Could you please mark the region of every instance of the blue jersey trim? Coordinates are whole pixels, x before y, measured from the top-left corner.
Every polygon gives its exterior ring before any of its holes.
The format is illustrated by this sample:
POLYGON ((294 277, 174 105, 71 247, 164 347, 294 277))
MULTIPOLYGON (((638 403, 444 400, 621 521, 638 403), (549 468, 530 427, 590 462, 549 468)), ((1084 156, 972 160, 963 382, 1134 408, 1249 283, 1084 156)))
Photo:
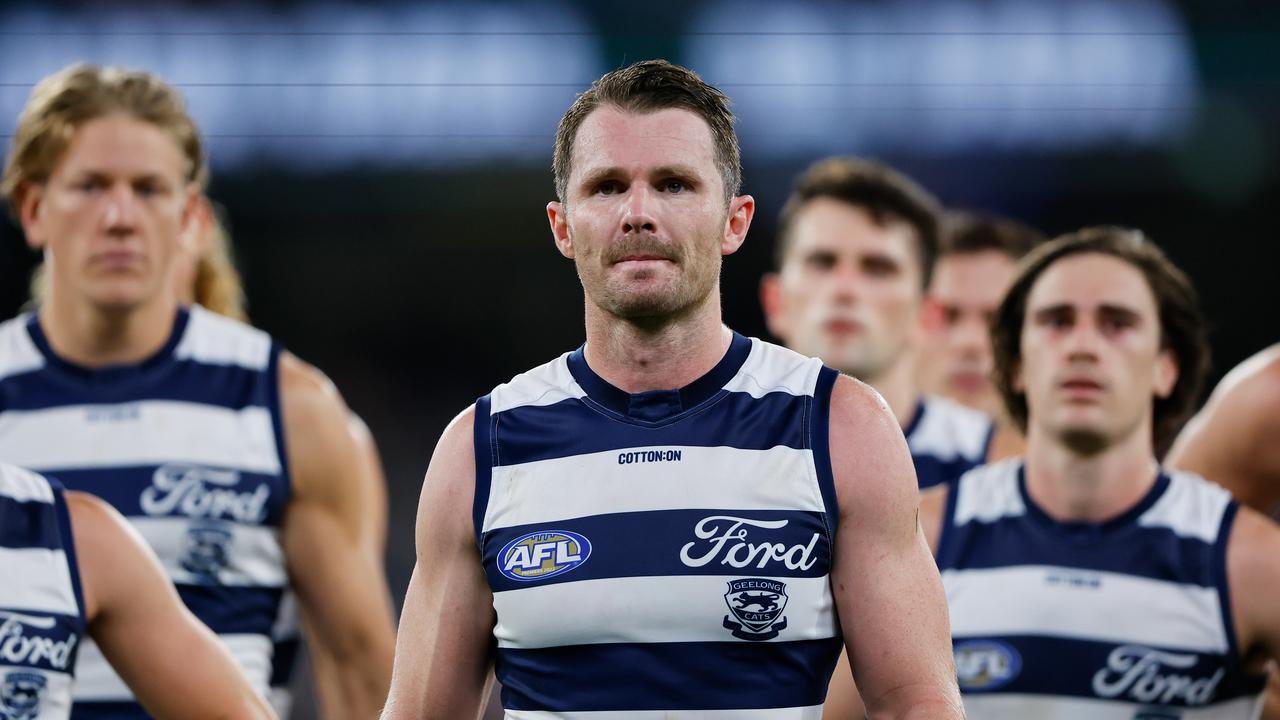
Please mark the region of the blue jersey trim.
POLYGON ((941 569, 952 567, 955 562, 952 549, 953 539, 959 531, 954 525, 957 500, 959 494, 960 482, 947 484, 944 489, 937 492, 947 492, 944 513, 940 528, 938 541, 934 553, 936 565, 941 569))
POLYGON ((273 688, 285 687, 290 684, 296 667, 301 647, 301 638, 294 637, 289 639, 279 640, 273 643, 272 670, 269 685, 273 688))
MULTIPOLYGON (((485 533, 482 542, 483 564, 490 586, 494 593, 546 585, 598 579, 633 577, 759 574, 773 578, 822 577, 829 572, 832 553, 823 515, 817 512, 764 510, 682 509, 605 514, 495 529, 485 533), (682 547, 696 539, 695 527, 707 517, 726 516, 765 521, 785 520, 787 524, 781 528, 762 531, 757 528, 744 528, 747 543, 769 542, 783 545, 788 549, 798 546, 814 548, 803 562, 813 561, 809 568, 788 568, 783 561, 771 560, 761 569, 756 561, 741 568, 722 563, 724 553, 702 567, 687 567, 681 560, 682 547), (552 534, 570 532, 584 536, 590 544, 590 554, 579 566, 544 580, 513 580, 500 571, 505 564, 501 552, 509 542, 537 532, 552 534)), ((717 533, 728 532, 734 523, 725 519, 717 524, 717 533)), ((700 557, 710 548, 698 541, 691 551, 700 557)))
POLYGON ((186 329, 190 315, 188 309, 177 307, 170 333, 163 346, 149 357, 140 362, 94 368, 84 367, 59 356, 51 346, 39 322, 39 313, 34 313, 28 318, 26 327, 31 340, 46 361, 47 368, 37 368, 33 373, 51 369, 82 380, 91 380, 97 385, 124 386, 134 390, 139 381, 147 383, 152 370, 170 360, 186 329))
POLYGON ((487 395, 476 400, 473 421, 473 437, 475 461, 475 487, 472 511, 476 543, 482 554, 484 550, 483 535, 483 525, 488 506, 495 452, 494 439, 497 420, 490 414, 491 396, 487 395))
POLYGON ((826 639, 784 642, 756 642, 629 643, 569 646, 535 649, 497 649, 496 673, 503 685, 502 702, 507 710, 556 712, 762 709, 821 705, 842 644, 840 637, 826 639))
POLYGON ((826 512, 826 522, 829 541, 834 543, 839 517, 839 506, 834 477, 830 449, 830 414, 835 384, 840 374, 834 369, 825 366, 820 369, 814 390, 811 421, 809 432, 818 485, 826 512))
POLYGON ((579 399, 569 399, 547 406, 524 406, 498 413, 499 422, 494 423, 494 437, 501 443, 502 455, 495 458, 495 464, 509 465, 645 446, 729 447, 752 450, 765 450, 779 446, 807 449, 810 441, 805 432, 809 422, 810 397, 782 392, 771 392, 758 399, 747 393, 722 391, 716 398, 659 425, 643 425, 633 419, 620 417, 579 399), (714 416, 707 411, 716 408, 714 416))
POLYGON ((280 487, 281 493, 278 501, 273 503, 273 510, 281 514, 292 498, 293 486, 287 451, 287 442, 283 415, 282 394, 281 356, 285 349, 272 338, 270 353, 265 377, 267 378, 267 407, 271 416, 280 468, 280 487))
MULTIPOLYGON (((58 526, 70 576, 71 583, 79 612, 80 633, 82 637, 88 627, 87 609, 85 604, 77 553, 74 540, 72 523, 62 485, 55 479, 46 477, 53 491, 58 521, 58 526)), ((73 654, 78 656, 79 646, 78 643, 73 654)), ((74 671, 74 656, 70 666, 74 671)))
POLYGON ((102 702, 82 702, 78 701, 73 704, 71 709, 70 720, 150 720, 150 716, 136 701, 102 702))
POLYGON ((1216 567, 1214 582, 1219 592, 1221 616, 1230 651, 1236 657, 1241 656, 1232 610, 1227 558, 1230 535, 1240 507, 1236 501, 1231 500, 1225 508, 1220 523, 1219 532, 1212 549, 1212 554, 1216 567))

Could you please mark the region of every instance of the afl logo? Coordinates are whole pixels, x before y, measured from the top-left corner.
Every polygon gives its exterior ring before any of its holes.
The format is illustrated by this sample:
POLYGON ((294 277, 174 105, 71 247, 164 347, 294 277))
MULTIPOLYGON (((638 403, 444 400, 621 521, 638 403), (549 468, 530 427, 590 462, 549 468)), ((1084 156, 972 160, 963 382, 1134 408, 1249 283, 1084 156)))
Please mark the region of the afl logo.
POLYGON ((564 574, 575 569, 585 563, 591 553, 591 544, 587 538, 577 533, 566 531, 539 531, 516 538, 503 547, 498 556, 500 572, 509 579, 520 581, 540 580, 564 574))
POLYGON ((1016 649, 1004 643, 991 640, 976 640, 958 643, 954 648, 954 653, 959 687, 963 691, 980 691, 991 690, 1001 687, 1015 678, 1021 670, 1021 658, 1016 649))

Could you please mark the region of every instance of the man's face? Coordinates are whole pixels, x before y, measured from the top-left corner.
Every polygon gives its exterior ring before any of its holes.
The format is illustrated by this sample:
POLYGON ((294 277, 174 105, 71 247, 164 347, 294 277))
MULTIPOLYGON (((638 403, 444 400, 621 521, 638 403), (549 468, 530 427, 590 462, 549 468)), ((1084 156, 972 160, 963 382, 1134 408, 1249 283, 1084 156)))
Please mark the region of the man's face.
POLYGON ((790 242, 779 274, 766 276, 762 285, 762 298, 769 330, 795 351, 820 358, 831 366, 865 380, 873 380, 901 361, 917 339, 922 292, 922 281, 913 228, 906 223, 892 220, 880 225, 865 210, 832 198, 817 198, 801 207, 790 228, 790 242))
POLYGON ((930 315, 919 360, 921 381, 926 390, 946 396, 992 415, 1002 415, 1001 401, 992 381, 993 364, 990 334, 991 321, 1013 277, 1016 261, 996 249, 978 252, 951 254, 941 257, 935 266, 929 293, 930 315))
POLYGON ((723 182, 714 158, 714 145, 708 123, 690 111, 674 108, 634 114, 606 104, 588 115, 577 130, 564 203, 549 203, 548 213, 559 250, 574 261, 588 301, 614 317, 633 320, 675 317, 703 303, 718 286, 721 257, 733 253, 744 239, 754 206, 750 196, 735 197, 726 209, 723 182))
POLYGON ((29 244, 46 252, 55 296, 78 297, 101 307, 125 308, 138 305, 168 290, 169 276, 195 191, 185 181, 185 158, 172 137, 155 125, 119 114, 94 119, 81 126, 45 184, 28 189, 19 207, 29 244))
POLYGON ((1038 277, 1028 297, 1020 348, 1022 360, 1015 377, 1015 388, 1026 393, 1031 431, 1040 430, 1055 440, 1084 453, 1098 452, 1143 428, 1149 437, 1153 397, 1168 397, 1177 378, 1177 367, 1172 352, 1161 349, 1160 327, 1155 299, 1141 271, 1124 261, 1102 253, 1072 255, 1057 261, 1038 277))

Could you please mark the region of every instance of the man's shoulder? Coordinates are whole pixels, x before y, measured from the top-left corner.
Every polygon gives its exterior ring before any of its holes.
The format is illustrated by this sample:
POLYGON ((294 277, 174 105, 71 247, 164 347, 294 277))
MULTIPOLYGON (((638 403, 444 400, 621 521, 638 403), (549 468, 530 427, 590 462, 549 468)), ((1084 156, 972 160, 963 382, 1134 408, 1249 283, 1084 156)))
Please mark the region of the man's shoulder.
POLYGON ((556 358, 517 375, 495 387, 487 396, 490 415, 525 406, 540 406, 553 404, 568 399, 581 398, 586 394, 574 378, 569 368, 568 359, 572 352, 565 352, 556 358))
POLYGON ((927 395, 922 397, 918 420, 913 425, 908 435, 908 442, 914 454, 931 455, 945 458, 960 457, 978 460, 985 459, 994 428, 994 420, 985 413, 940 396, 927 395))
POLYGON ((189 360, 210 365, 232 365, 254 370, 266 370, 270 365, 276 345, 273 339, 267 332, 240 321, 222 316, 198 306, 187 308, 188 316, 186 328, 174 351, 175 360, 189 360))
POLYGON ((0 379, 40 369, 44 364, 44 359, 26 328, 31 318, 30 313, 24 313, 0 323, 0 379))
MULTIPOLYGON (((793 395, 813 395, 816 391, 824 366, 819 359, 806 356, 782 346, 750 337, 751 349, 742 366, 726 387, 731 391, 746 392, 757 397, 774 392, 783 392, 793 395)), ((835 370, 828 370, 829 375, 834 378, 835 370)))

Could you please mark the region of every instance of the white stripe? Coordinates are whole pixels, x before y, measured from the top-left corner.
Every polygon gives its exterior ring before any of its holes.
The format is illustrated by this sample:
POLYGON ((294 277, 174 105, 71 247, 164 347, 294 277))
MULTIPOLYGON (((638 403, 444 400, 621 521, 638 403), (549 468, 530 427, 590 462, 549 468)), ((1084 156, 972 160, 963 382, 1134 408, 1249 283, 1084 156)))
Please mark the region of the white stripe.
POLYGON ((822 365, 820 360, 807 357, 782 347, 751 338, 752 347, 747 359, 736 375, 725 385, 725 389, 734 392, 745 392, 758 399, 771 392, 782 392, 798 396, 812 396, 822 365))
POLYGON ((71 581, 70 570, 65 553, 61 549, 31 548, 16 549, 0 547, 0 568, 3 568, 4 578, 0 585, 0 607, 18 610, 24 609, 39 610, 75 616, 80 613, 71 581))
POLYGON ((0 457, 15 464, 44 471, 66 468, 82 469, 187 462, 268 474, 279 474, 280 467, 271 415, 265 407, 247 407, 239 411, 194 403, 152 400, 111 405, 76 405, 30 411, 12 411, 0 414, 0 457))
POLYGON ((950 611, 953 636, 1039 635, 1123 643, 1136 643, 1198 652, 1227 653, 1228 647, 1217 589, 1173 583, 1116 573, 1047 566, 1018 566, 994 569, 946 570, 942 574, 950 611))
MULTIPOLYGON (((90 639, 86 638, 80 648, 75 673, 76 681, 73 692, 76 701, 95 702, 125 702, 133 700, 133 693, 105 659, 100 648, 90 639)), ((263 635, 240 634, 218 635, 248 679, 252 688, 265 696, 271 668, 272 646, 270 639, 263 635)), ((174 673, 182 673, 181 668, 174 667, 174 673)))
POLYGON ((919 423, 907 440, 909 447, 913 454, 933 456, 945 461, 961 458, 977 461, 985 460, 987 440, 993 423, 987 415, 944 398, 929 395, 924 400, 924 411, 919 423))
MULTIPOLYGON (((73 678, 67 673, 36 670, 46 681, 45 691, 41 694, 38 706, 39 713, 30 720, 67 720, 70 716, 73 678)), ((33 671, 31 667, 13 666, 0 664, 0 680, 12 673, 28 673, 33 671)), ((0 711, 4 710, 4 703, 0 700, 0 711)), ((6 714, 2 717, 12 717, 6 714)), ((24 720, 28 716, 23 715, 24 720)))
MULTIPOLYGON (((288 582, 278 528, 234 523, 220 523, 219 527, 231 532, 231 539, 226 552, 227 565, 218 572, 218 584, 232 586, 284 587, 288 582)), ((133 516, 128 519, 156 553, 170 578, 177 584, 201 584, 209 582, 207 578, 193 574, 182 566, 182 560, 188 555, 188 531, 193 525, 191 518, 169 517, 156 518, 133 516)))
MULTIPOLYGON (((1137 709, 1144 708, 1149 710, 1164 707, 1086 698, 1023 694, 997 693, 964 694, 963 699, 967 717, 973 720, 1026 720, 1030 718, 1049 720, 1134 720, 1137 709)), ((1184 720, 1254 720, 1259 717, 1262 709, 1261 696, 1240 698, 1199 708, 1169 708, 1169 716, 1184 720)))
POLYGON ((44 366, 44 358, 32 340, 26 326, 30 316, 26 314, 22 314, 0 325, 0 381, 7 377, 36 370, 44 366))
POLYGON ((625 711, 614 710, 593 712, 556 712, 507 710, 504 717, 508 720, 729 720, 821 720, 823 705, 804 707, 756 709, 625 711))
POLYGON ((1138 518, 1138 524, 1143 527, 1163 527, 1171 529, 1177 535, 1197 539, 1210 544, 1216 542, 1224 512, 1231 499, 1228 490, 1190 473, 1172 473, 1170 477, 1170 486, 1152 507, 1138 518))
POLYGON ((722 447, 655 446, 650 448, 628 448, 493 468, 489 502, 483 525, 483 530, 609 513, 692 508, 724 508, 737 510, 786 509, 821 512, 824 508, 810 451, 780 446, 764 450, 750 450, 722 447), (623 452, 679 450, 682 460, 656 463, 619 464, 623 452))
POLYGON ((198 306, 191 306, 188 324, 183 336, 173 353, 176 360, 191 360, 212 365, 235 365, 254 370, 265 370, 269 363, 271 347, 271 337, 264 332, 245 324, 213 313, 198 306))
POLYGON ((491 392, 490 414, 494 415, 517 407, 528 406, 546 406, 568 399, 585 397, 585 391, 576 383, 568 369, 567 358, 570 353, 565 353, 555 360, 516 376, 512 380, 497 387, 491 392))
POLYGON ((21 468, 4 463, 0 463, 0 496, 8 497, 18 502, 40 502, 52 504, 54 500, 52 488, 46 479, 36 474, 21 468))
MULTIPOLYGON (((497 622, 493 632, 501 648, 524 649, 583 644, 689 642, 736 642, 731 633, 722 626, 723 617, 732 616, 725 598, 729 581, 742 579, 742 575, 628 577, 559 583, 494 593, 497 622)), ((838 636, 829 581, 826 576, 814 578, 769 578, 785 583, 788 598, 781 614, 788 620, 777 641, 823 639, 838 636)))
POLYGON ((974 520, 987 523, 1006 517, 1023 515, 1026 510, 1018 485, 1018 471, 1021 466, 1021 459, 1013 459, 973 469, 963 475, 958 483, 954 523, 958 527, 974 520))

